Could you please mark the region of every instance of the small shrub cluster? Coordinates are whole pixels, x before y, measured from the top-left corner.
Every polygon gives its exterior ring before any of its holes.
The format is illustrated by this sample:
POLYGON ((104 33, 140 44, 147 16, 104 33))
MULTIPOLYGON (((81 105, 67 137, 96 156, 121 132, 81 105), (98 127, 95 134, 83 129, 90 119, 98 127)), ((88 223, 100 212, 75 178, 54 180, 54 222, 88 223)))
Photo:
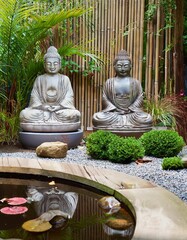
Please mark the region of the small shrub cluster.
POLYGON ((117 163, 129 163, 138 159, 143 157, 145 153, 144 147, 142 146, 141 142, 134 138, 135 137, 120 138, 120 137, 116 139, 113 139, 110 143, 108 147, 108 156, 110 161, 117 163))
POLYGON ((87 152, 92 158, 97 159, 104 159, 102 160, 108 159, 108 146, 112 139, 117 138, 117 135, 113 134, 112 133, 108 131, 99 130, 95 132, 94 132, 89 135, 88 136, 86 142, 87 152))
POLYGON ((140 142, 136 139, 132 137, 123 138, 116 135, 110 132, 101 130, 99 130, 89 135, 86 142, 87 152, 90 156, 96 159, 107 159, 117 163, 128 163, 144 156, 144 149, 140 142))
POLYGON ((169 158, 163 158, 162 165, 162 169, 165 170, 175 170, 184 168, 184 165, 182 159, 179 157, 169 157, 171 158, 167 157, 169 158))
POLYGON ((145 155, 149 156, 160 157, 158 158, 167 157, 172 157, 177 155, 182 149, 185 144, 184 140, 183 139, 176 131, 170 130, 151 130, 151 131, 144 133, 140 138, 140 140, 145 149, 145 155))
POLYGON ((183 162, 177 155, 182 149, 185 143, 182 137, 178 135, 177 131, 169 130, 153 130, 145 133, 138 139, 131 137, 125 137, 127 138, 120 137, 108 131, 98 130, 88 136, 86 142, 87 152, 92 158, 97 159, 109 160, 116 163, 129 163, 143 157, 144 155, 158 157, 163 158, 162 168, 166 170, 167 169, 179 169, 184 167, 183 162))

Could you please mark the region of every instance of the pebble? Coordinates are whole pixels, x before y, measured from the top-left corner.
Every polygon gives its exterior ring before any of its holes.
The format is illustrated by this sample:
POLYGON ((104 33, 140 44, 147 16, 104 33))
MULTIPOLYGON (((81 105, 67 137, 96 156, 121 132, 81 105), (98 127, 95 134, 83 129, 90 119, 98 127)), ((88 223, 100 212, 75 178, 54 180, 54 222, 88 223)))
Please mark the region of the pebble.
MULTIPOLYGON (((162 170, 162 159, 151 157, 147 158, 153 161, 150 162, 137 164, 138 163, 133 162, 129 164, 119 164, 104 160, 100 160, 92 159, 86 152, 86 146, 80 146, 79 148, 73 149, 68 150, 66 158, 50 158, 50 160, 55 161, 74 163, 79 164, 86 165, 90 165, 95 167, 111 169, 131 175, 136 176, 154 183, 157 185, 165 188, 176 195, 182 200, 187 203, 187 168, 179 170, 162 170)), ((39 158, 34 151, 28 152, 20 151, 22 152, 6 153, 0 153, 0 157, 10 157, 31 158, 39 158)), ((185 148, 178 154, 181 156, 187 155, 187 147, 183 147, 185 148)), ((44 160, 48 160, 45 157, 44 160)))

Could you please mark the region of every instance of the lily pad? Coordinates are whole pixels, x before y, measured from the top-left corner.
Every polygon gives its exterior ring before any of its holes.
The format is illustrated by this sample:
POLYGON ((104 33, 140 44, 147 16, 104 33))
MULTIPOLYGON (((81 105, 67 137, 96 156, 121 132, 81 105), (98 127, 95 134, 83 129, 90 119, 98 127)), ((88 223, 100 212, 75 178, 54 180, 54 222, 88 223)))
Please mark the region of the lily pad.
POLYGON ((19 205, 23 204, 27 202, 27 199, 20 197, 12 197, 14 198, 9 198, 7 199, 7 203, 10 205, 19 205))
POLYGON ((28 208, 24 206, 14 206, 12 207, 5 207, 1 209, 0 210, 1 213, 9 215, 15 215, 22 214, 28 211, 28 208))
POLYGON ((43 232, 48 230, 52 228, 52 225, 48 222, 42 220, 38 218, 36 219, 30 220, 25 222, 24 224, 23 222, 22 228, 26 230, 26 231, 33 232, 43 232))

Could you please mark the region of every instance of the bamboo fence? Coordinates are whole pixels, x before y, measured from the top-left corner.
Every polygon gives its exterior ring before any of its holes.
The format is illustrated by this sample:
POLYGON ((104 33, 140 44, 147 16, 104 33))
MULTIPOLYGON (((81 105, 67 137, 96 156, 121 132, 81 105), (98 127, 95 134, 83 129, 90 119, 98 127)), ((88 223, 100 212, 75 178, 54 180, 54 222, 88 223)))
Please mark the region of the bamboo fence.
MULTIPOLYGON (((177 83, 175 74, 173 69, 175 69, 173 57, 173 28, 165 28, 165 24, 163 10, 159 5, 159 0, 87 0, 82 0, 86 8, 93 8, 92 12, 87 13, 74 23, 73 27, 69 27, 72 22, 67 21, 67 33, 70 28, 74 30, 66 36, 76 44, 81 42, 84 43, 84 48, 90 50, 103 58, 105 63, 102 67, 100 72, 94 72, 94 75, 84 76, 81 71, 77 74, 72 74, 68 73, 71 80, 75 96, 75 105, 82 115, 82 129, 85 130, 92 128, 92 117, 94 113, 100 111, 102 107, 102 91, 105 81, 110 77, 115 75, 113 68, 113 61, 118 52, 122 49, 127 50, 132 61, 132 67, 131 75, 135 78, 141 81, 145 94, 145 98, 157 101, 160 95, 175 93, 177 83), (158 6, 154 14, 151 19, 146 20, 145 15, 147 8, 150 4, 158 6)), ((80 64, 83 71, 89 60, 85 61, 77 56, 72 56, 73 60, 80 64)), ((62 1, 68 5, 69 0, 62 1)), ((62 43, 58 39, 57 46, 62 43)), ((77 0, 70 0, 76 4, 77 0)))

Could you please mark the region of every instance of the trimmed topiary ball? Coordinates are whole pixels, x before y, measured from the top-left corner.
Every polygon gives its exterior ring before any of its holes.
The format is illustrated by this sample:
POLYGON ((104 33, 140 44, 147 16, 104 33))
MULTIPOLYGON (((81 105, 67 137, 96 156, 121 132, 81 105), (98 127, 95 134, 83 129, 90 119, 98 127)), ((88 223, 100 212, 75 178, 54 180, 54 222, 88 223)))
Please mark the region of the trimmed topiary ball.
POLYGON ((164 157, 172 157, 177 155, 182 149, 185 144, 185 143, 183 139, 176 131, 170 130, 152 130, 150 131, 145 133, 141 136, 139 140, 141 141, 145 149, 145 155, 149 156, 153 156, 161 158, 164 157))
POLYGON ((138 158, 142 158, 144 156, 145 152, 144 148, 141 143, 140 141, 133 137, 129 137, 125 138, 114 138, 109 144, 108 148, 108 152, 109 160, 116 163, 129 163, 129 162, 137 160, 138 158))
POLYGON ((89 154, 92 158, 97 159, 108 159, 108 144, 113 140, 111 139, 117 138, 121 138, 116 135, 108 131, 99 130, 95 132, 94 132, 89 135, 88 136, 86 140, 87 154, 89 154))
POLYGON ((182 159, 179 157, 172 157, 168 158, 163 158, 162 167, 163 170, 172 170, 183 169, 184 167, 184 165, 182 159))

